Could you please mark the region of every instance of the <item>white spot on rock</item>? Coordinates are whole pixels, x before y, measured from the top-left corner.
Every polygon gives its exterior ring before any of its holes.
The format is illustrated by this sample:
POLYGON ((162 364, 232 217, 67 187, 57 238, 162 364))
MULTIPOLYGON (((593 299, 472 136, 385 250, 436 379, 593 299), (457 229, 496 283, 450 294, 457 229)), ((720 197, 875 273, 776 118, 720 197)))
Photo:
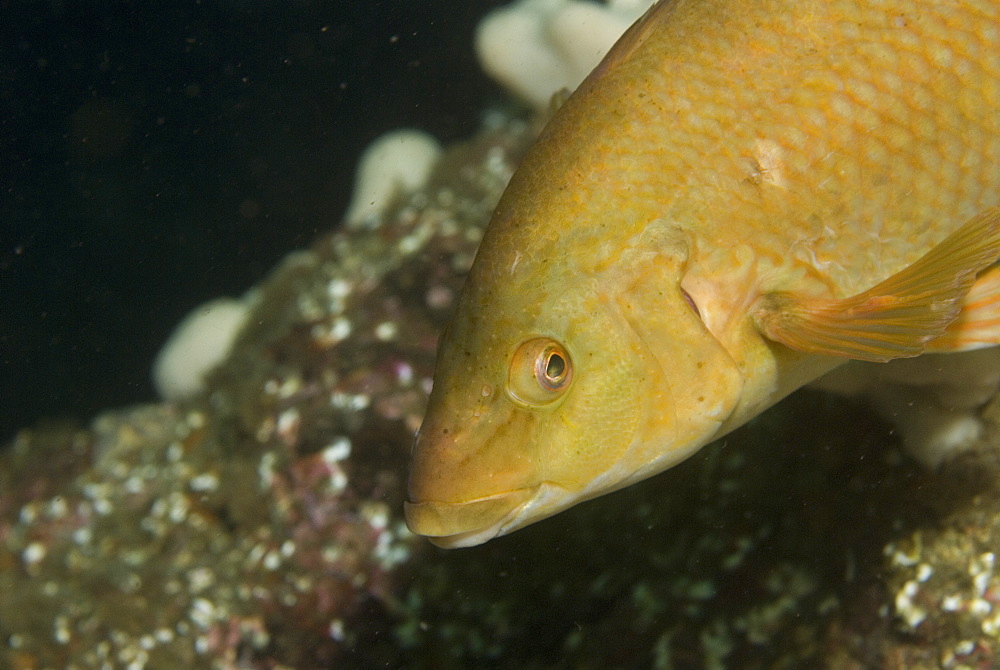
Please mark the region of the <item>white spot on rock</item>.
POLYGON ((206 375, 226 358, 250 310, 248 302, 227 298, 221 298, 201 305, 188 314, 176 327, 156 357, 153 367, 153 381, 158 394, 166 400, 176 401, 193 396, 203 390, 206 375))

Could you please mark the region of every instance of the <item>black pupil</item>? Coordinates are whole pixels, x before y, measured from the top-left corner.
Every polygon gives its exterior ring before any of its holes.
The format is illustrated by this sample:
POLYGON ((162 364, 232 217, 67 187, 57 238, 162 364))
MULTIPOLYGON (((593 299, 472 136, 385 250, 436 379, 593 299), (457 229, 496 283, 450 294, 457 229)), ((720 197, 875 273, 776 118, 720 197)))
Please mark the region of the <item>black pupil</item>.
POLYGON ((557 380, 562 376, 565 370, 565 362, 563 357, 556 353, 550 354, 546 363, 545 373, 547 378, 551 380, 557 380))

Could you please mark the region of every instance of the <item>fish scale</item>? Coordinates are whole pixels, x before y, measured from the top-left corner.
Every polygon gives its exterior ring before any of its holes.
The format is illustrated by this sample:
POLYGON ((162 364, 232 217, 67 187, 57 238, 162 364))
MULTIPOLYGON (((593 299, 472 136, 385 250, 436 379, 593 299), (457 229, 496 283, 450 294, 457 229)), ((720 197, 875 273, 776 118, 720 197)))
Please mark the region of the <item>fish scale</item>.
POLYGON ((659 2, 624 35, 597 69, 559 109, 510 181, 485 235, 447 335, 442 340, 428 413, 415 441, 406 516, 412 529, 447 547, 481 542, 672 466, 799 387, 850 358, 880 361, 920 353, 948 327, 950 350, 1000 343, 1000 333, 989 329, 995 281, 981 283, 975 295, 988 309, 955 319, 976 276, 1000 254, 1000 4, 990 0, 885 1, 845 0, 677 0, 659 2))
MULTIPOLYGON (((782 251, 794 248, 796 258, 808 264, 827 264, 824 273, 869 250, 859 227, 874 226, 886 251, 873 258, 861 277, 853 264, 832 276, 832 285, 844 296, 891 275, 1000 195, 1000 101, 996 82, 1000 72, 1000 44, 995 31, 1000 3, 909 3, 807 2, 810 12, 786 2, 683 2, 650 34, 633 60, 613 63, 603 77, 589 81, 555 121, 539 144, 576 147, 534 152, 528 160, 588 165, 626 183, 635 197, 615 202, 621 227, 640 225, 679 202, 697 218, 698 230, 723 246, 739 243, 750 234, 758 247, 782 251)), ((594 176, 572 180, 579 213, 575 219, 588 216, 588 192, 619 193, 625 186, 594 176)), ((558 179, 559 172, 528 168, 526 174, 558 179)), ((552 217, 527 215, 537 226, 552 226, 552 217)), ((518 187, 545 191, 541 183, 518 187)), ((561 203, 545 203, 538 208, 558 208, 561 203)), ((588 231, 578 231, 585 246, 588 231)))

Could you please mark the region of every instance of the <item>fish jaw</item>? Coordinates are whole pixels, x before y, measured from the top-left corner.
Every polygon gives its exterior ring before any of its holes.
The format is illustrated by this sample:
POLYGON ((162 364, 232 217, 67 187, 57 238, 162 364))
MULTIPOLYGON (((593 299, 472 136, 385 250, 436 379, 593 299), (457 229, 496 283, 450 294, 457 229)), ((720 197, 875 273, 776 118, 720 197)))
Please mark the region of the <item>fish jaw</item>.
POLYGON ((446 502, 404 502, 404 511, 407 524, 412 532, 428 537, 432 543, 443 548, 454 548, 475 546, 513 530, 512 522, 516 520, 521 510, 531 501, 539 487, 532 489, 520 489, 465 502, 452 503, 446 502))
POLYGON ((514 454, 490 445, 509 443, 517 436, 532 433, 539 417, 516 408, 506 401, 494 402, 481 396, 483 404, 472 416, 462 413, 439 395, 432 398, 432 411, 416 435, 413 446, 407 500, 403 506, 408 529, 444 549, 475 546, 568 508, 580 501, 578 492, 540 478, 534 444, 526 444, 514 454))
POLYGON ((558 513, 581 502, 580 494, 548 482, 544 482, 534 487, 512 491, 462 503, 425 502, 421 503, 405 502, 404 509, 407 525, 415 533, 428 537, 429 541, 439 547, 447 549, 476 546, 558 513))
POLYGON ((462 547, 480 544, 507 531, 509 518, 533 498, 540 485, 530 445, 513 457, 503 450, 489 448, 490 444, 510 442, 511 436, 530 432, 534 417, 516 411, 501 399, 475 394, 477 402, 472 412, 464 411, 461 405, 456 407, 453 398, 468 398, 471 393, 446 394, 432 394, 431 410, 417 434, 412 449, 407 498, 404 509, 407 525, 412 532, 431 538, 433 543, 443 547, 462 547))
MULTIPOLYGON (((518 434, 530 429, 524 423, 525 416, 499 408, 496 414, 484 414, 461 421, 453 420, 440 421, 430 418, 419 430, 414 441, 408 489, 408 499, 404 504, 405 523, 413 533, 427 537, 435 544, 444 548, 475 546, 528 522, 515 523, 541 488, 531 459, 504 458, 506 452, 480 447, 493 441, 504 442, 509 431, 518 434)), ((454 417, 456 413, 442 410, 434 416, 454 417)))

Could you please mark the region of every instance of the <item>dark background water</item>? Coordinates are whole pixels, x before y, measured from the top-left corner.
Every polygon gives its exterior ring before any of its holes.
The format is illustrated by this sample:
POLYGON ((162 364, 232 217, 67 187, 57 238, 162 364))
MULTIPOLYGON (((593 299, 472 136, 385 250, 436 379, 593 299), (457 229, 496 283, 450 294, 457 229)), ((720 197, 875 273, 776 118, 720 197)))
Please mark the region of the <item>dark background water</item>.
POLYGON ((219 295, 239 295, 263 276, 280 257, 337 225, 348 200, 358 154, 374 137, 400 126, 421 127, 446 142, 472 134, 485 107, 501 95, 479 71, 472 50, 472 33, 477 19, 506 0, 267 1, 19 2, 0 1, 0 428, 0 440, 43 417, 69 416, 84 420, 100 409, 153 398, 149 365, 174 324, 195 305, 219 295))

